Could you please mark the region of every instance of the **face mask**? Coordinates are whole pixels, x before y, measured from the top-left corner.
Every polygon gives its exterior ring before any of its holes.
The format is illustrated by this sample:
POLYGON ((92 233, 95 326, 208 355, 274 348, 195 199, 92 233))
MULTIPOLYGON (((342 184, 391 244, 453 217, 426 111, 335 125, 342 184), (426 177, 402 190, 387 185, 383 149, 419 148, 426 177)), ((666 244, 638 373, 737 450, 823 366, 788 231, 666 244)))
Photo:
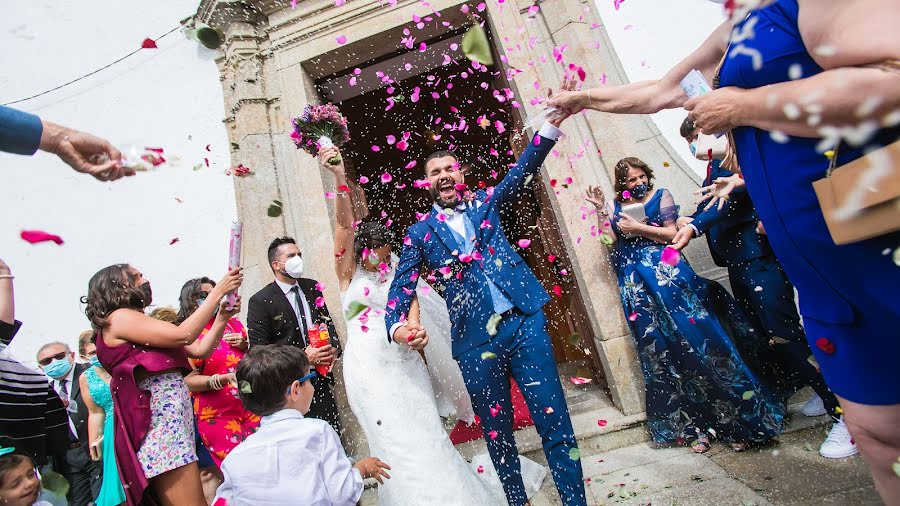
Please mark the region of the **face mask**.
POLYGON ((145 308, 152 303, 152 290, 149 282, 146 280, 143 284, 138 287, 142 294, 140 298, 132 295, 131 303, 133 307, 145 308))
POLYGON ((296 257, 291 257, 288 261, 284 263, 284 273, 291 277, 295 279, 299 279, 302 275, 303 271, 303 259, 299 256, 294 256, 296 257))
POLYGON ((52 378, 57 379, 67 375, 72 366, 67 357, 62 359, 54 360, 51 363, 44 367, 44 371, 46 375, 52 378))
POLYGON ((94 356, 89 357, 89 362, 92 366, 101 368, 103 367, 99 360, 98 356, 96 355, 92 355, 94 356))
POLYGON ((649 188, 647 184, 642 184, 635 186, 631 191, 632 197, 639 199, 645 195, 649 188))
MULTIPOLYGON (((202 297, 197 299, 197 304, 198 308, 205 303, 206 299, 206 297, 202 297)), ((215 310, 214 308, 213 316, 217 316, 220 306, 216 304, 215 310)))
POLYGON ((692 154, 692 155, 696 156, 697 147, 697 143, 695 142, 691 142, 690 145, 690 150, 692 154))

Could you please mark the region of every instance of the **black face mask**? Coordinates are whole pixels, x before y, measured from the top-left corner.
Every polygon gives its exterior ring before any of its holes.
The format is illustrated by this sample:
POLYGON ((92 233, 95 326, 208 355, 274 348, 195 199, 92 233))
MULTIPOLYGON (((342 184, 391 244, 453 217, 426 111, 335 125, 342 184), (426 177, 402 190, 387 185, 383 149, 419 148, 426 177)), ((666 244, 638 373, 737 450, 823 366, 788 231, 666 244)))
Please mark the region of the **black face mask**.
POLYGON ((139 288, 142 294, 139 300, 136 296, 133 296, 131 302, 134 307, 145 308, 152 303, 152 290, 149 281, 145 281, 139 288))

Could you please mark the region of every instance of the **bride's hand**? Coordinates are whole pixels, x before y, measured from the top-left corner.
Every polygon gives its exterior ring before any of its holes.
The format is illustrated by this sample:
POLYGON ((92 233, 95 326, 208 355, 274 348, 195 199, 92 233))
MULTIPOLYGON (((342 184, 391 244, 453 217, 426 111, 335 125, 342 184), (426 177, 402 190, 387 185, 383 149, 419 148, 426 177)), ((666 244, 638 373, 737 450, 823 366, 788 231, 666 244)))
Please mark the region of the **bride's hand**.
POLYGON ((409 323, 396 329, 393 335, 394 341, 417 351, 424 349, 428 342, 427 332, 420 325, 413 323, 409 323))
POLYGON ((319 152, 319 162, 322 167, 336 175, 345 173, 345 169, 343 160, 337 147, 327 147, 321 149, 319 152), (339 160, 339 162, 335 164, 329 163, 329 161, 335 158, 339 160))

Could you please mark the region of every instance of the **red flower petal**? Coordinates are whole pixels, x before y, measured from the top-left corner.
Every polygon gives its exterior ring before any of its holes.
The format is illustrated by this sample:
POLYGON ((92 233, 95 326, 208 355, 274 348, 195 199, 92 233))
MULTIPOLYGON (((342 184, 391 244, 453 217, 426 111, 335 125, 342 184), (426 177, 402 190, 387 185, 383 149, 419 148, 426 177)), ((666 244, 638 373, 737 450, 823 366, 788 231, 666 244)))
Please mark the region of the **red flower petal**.
POLYGON ((557 298, 561 298, 562 296, 562 287, 559 285, 554 285, 552 289, 554 294, 557 298))
POLYGON ((62 245, 63 241, 60 236, 37 230, 23 230, 20 235, 22 239, 32 244, 50 241, 54 242, 58 245, 62 245))
POLYGON ((825 337, 821 337, 816 340, 816 346, 823 352, 829 355, 833 354, 836 351, 834 343, 825 337))
POLYGON ((180 239, 177 236, 170 241, 169 245, 173 245, 178 242, 179 242, 180 239))
POLYGON ((145 49, 158 48, 157 44, 154 40, 149 38, 145 38, 141 45, 141 47, 145 49))

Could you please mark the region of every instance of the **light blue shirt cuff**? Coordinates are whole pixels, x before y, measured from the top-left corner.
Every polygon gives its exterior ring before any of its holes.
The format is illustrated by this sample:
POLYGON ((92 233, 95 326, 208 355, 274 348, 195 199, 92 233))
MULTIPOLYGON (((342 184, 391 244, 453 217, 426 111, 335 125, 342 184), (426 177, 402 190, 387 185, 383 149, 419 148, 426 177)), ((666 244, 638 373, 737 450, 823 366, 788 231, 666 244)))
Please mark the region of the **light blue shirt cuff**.
POLYGON ((545 122, 539 131, 538 134, 543 137, 551 140, 556 141, 564 135, 564 132, 558 128, 548 122, 545 122))

